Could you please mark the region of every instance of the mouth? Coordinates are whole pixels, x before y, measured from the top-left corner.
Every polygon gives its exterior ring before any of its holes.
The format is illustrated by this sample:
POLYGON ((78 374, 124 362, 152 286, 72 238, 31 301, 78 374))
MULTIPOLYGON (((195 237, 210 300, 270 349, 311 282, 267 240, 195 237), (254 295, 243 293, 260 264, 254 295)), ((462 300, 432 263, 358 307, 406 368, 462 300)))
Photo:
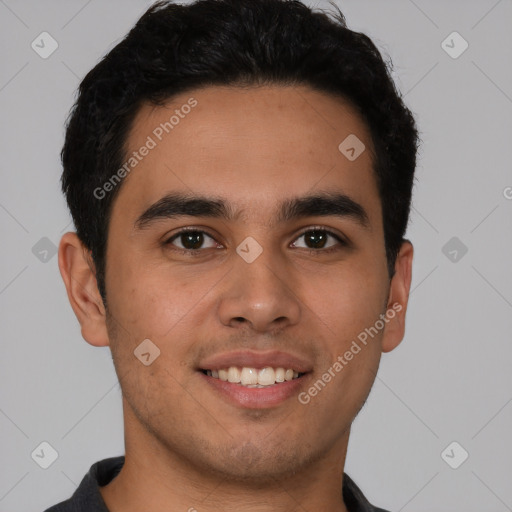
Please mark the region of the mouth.
POLYGON ((298 379, 305 375, 307 372, 300 372, 292 368, 275 367, 267 366, 262 368, 229 366, 229 367, 217 369, 201 369, 202 373, 207 376, 222 381, 248 388, 268 388, 298 379))
POLYGON ((276 408, 296 396, 307 386, 308 378, 311 372, 299 372, 291 368, 275 367, 262 367, 264 368, 230 366, 230 367, 218 369, 202 369, 197 372, 209 388, 214 392, 214 396, 219 398, 237 408, 259 410, 276 408))
POLYGON ((218 353, 200 362, 196 369, 198 374, 213 393, 212 399, 220 398, 227 403, 243 409, 270 409, 280 406, 291 399, 301 391, 307 384, 313 371, 313 364, 305 358, 294 354, 276 350, 266 351, 240 350, 230 352, 218 353))

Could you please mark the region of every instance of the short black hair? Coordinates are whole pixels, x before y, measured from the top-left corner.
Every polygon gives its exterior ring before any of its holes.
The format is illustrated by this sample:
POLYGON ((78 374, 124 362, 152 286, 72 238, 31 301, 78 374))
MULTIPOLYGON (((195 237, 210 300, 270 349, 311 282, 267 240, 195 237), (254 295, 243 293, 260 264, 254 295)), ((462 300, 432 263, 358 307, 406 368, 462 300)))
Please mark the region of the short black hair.
POLYGON ((408 224, 418 141, 418 135, 413 115, 405 105, 391 77, 391 59, 385 62, 370 37, 347 28, 345 18, 334 3, 335 13, 313 10, 297 0, 198 0, 185 6, 168 1, 159 1, 150 7, 126 36, 88 73, 80 84, 77 99, 69 115, 61 157, 63 166, 62 185, 78 236, 92 256, 99 290, 106 306, 105 261, 110 213, 120 185, 99 200, 94 192, 113 176, 126 160, 126 142, 134 119, 142 104, 163 105, 177 94, 209 86, 305 85, 348 101, 359 113, 370 130, 376 158, 374 169, 382 207, 386 254, 389 277, 394 275, 395 262, 408 224))

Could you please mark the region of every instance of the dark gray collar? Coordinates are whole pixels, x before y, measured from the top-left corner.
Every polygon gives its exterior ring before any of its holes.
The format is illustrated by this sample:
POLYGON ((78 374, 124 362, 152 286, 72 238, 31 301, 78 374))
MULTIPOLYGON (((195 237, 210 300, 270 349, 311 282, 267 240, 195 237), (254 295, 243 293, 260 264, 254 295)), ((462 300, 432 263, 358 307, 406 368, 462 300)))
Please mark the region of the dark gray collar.
MULTIPOLYGON (((69 499, 49 508, 44 512, 109 512, 102 498, 99 487, 106 485, 118 474, 123 466, 125 460, 125 456, 119 456, 104 459, 93 464, 74 493, 69 499)), ((388 512, 370 504, 362 492, 348 475, 344 474, 342 491, 344 501, 349 512, 388 512)))

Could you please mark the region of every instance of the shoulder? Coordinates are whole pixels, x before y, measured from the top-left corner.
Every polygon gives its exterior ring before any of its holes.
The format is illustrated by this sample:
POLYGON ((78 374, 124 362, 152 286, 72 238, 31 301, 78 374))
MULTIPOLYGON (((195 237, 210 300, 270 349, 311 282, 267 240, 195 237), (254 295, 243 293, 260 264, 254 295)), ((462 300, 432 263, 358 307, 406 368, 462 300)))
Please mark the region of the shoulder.
POLYGON ((343 484, 342 488, 343 498, 349 512, 390 512, 388 511, 374 506, 370 503, 361 490, 351 478, 344 472, 343 479, 343 484))
POLYGON ((124 464, 124 456, 120 456, 104 459, 93 464, 71 497, 45 510, 44 512, 108 512, 98 487, 108 484, 119 472, 124 464))

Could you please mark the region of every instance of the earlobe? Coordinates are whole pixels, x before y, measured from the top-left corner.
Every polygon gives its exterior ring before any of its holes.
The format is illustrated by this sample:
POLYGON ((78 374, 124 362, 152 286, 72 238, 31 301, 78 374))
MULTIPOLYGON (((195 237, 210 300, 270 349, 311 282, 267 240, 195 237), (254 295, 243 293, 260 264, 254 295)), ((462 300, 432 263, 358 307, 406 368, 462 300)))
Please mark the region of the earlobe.
POLYGON ((109 344, 108 334, 106 326, 106 314, 103 302, 98 289, 93 262, 88 251, 74 232, 68 232, 62 236, 59 246, 58 261, 60 272, 65 285, 70 304, 80 324, 83 338, 93 346, 105 346, 109 344))
POLYGON ((413 246, 410 241, 404 240, 401 246, 395 265, 395 273, 391 281, 386 314, 389 320, 385 328, 382 340, 382 352, 389 352, 398 346, 404 337, 405 331, 405 320, 412 276, 413 246))

